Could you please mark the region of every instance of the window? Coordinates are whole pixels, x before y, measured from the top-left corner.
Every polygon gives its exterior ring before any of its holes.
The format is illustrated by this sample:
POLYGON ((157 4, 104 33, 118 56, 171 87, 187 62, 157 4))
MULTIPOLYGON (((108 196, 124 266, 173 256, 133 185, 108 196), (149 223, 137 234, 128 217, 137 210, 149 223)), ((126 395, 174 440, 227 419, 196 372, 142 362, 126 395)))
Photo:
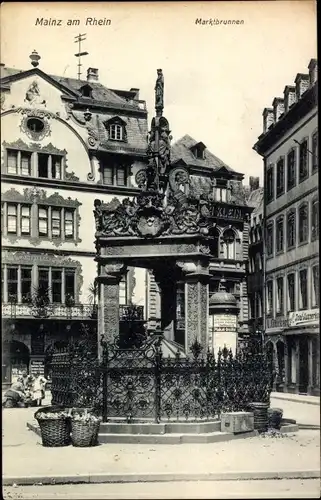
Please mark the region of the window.
POLYGON ((308 238, 308 206, 309 205, 305 204, 299 208, 299 222, 298 220, 299 228, 299 243, 307 242, 308 238))
POLYGON ((103 169, 103 183, 109 185, 113 185, 114 181, 113 180, 113 167, 105 166, 103 169))
POLYGON ((300 145, 299 152, 299 181, 301 182, 307 178, 308 176, 308 143, 306 138, 300 145))
POLYGON ((315 132, 312 137, 312 173, 316 172, 318 169, 318 132, 315 132))
POLYGON ((49 156, 48 154, 40 153, 38 155, 38 176, 41 177, 45 178, 49 178, 49 173, 48 164, 49 156))
POLYGON ((74 210, 66 209, 65 208, 64 215, 64 231, 65 239, 73 239, 74 237, 74 210))
POLYGON ((277 175, 276 173, 277 178, 276 195, 279 196, 284 193, 284 173, 285 175, 284 166, 284 158, 281 158, 277 163, 277 167, 276 165, 277 171, 277 175))
POLYGON ((232 229, 228 229, 224 231, 222 244, 223 246, 223 250, 224 258, 227 259, 235 259, 235 235, 233 230, 232 229))
POLYGON ((110 124, 109 127, 109 139, 114 140, 122 141, 123 139, 123 126, 119 124, 110 124))
POLYGON ((307 309, 308 303, 308 296, 307 275, 307 270, 305 269, 299 272, 300 289, 299 292, 299 301, 300 309, 307 309))
POLYGON ((21 159, 20 172, 22 176, 30 176, 31 174, 31 153, 29 153, 21 152, 21 159))
POLYGON ((65 296, 68 297, 74 301, 75 301, 75 270, 66 268, 65 271, 65 296))
POLYGON ((311 222, 311 240, 315 240, 318 239, 319 233, 319 202, 318 200, 314 200, 312 201, 311 222))
POLYGON ((219 233, 217 229, 216 228, 212 228, 210 231, 210 238, 209 242, 210 250, 212 257, 217 258, 219 257, 219 233))
POLYGON ((17 228, 18 230, 17 221, 17 216, 18 206, 15 204, 9 204, 8 202, 7 207, 7 232, 11 234, 17 234, 17 228))
POLYGON ((320 303, 319 302, 319 288, 320 284, 319 279, 319 265, 315 265, 317 266, 312 267, 312 307, 319 307, 320 303))
POLYGON ((60 238, 61 236, 61 209, 52 209, 51 212, 51 229, 52 237, 55 238, 60 238))
POLYGON ((62 177, 62 157, 60 156, 52 155, 52 168, 51 177, 54 179, 61 179, 62 177))
POLYGON ((225 203, 227 200, 227 189, 224 187, 216 187, 215 190, 215 200, 221 202, 225 203))
POLYGON ((283 277, 279 277, 281 278, 277 278, 277 306, 276 313, 282 315, 284 314, 284 281, 283 277))
POLYGON ((279 252, 283 251, 284 241, 284 220, 283 216, 281 217, 279 217, 276 221, 276 251, 279 252))
POLYGON ((48 208, 46 207, 39 207, 38 212, 38 224, 39 236, 48 236, 48 208))
POLYGON ((49 288, 49 268, 39 268, 38 271, 38 284, 39 290, 47 292, 49 288))
POLYGON ((118 186, 125 186, 126 184, 126 171, 125 167, 116 167, 116 182, 118 186))
POLYGON ((62 301, 62 270, 53 268, 51 274, 51 282, 52 298, 52 302, 55 303, 61 303, 62 301))
POLYGON ((267 309, 267 315, 272 316, 273 314, 273 283, 272 281, 268 281, 266 287, 266 295, 267 305, 266 303, 267 309))
POLYGON ((288 213, 287 218, 287 247, 290 248, 294 247, 296 243, 296 215, 294 210, 288 213))
POLYGON ((274 251, 274 225, 273 223, 269 223, 267 226, 267 239, 266 243, 267 249, 267 255, 269 256, 273 255, 274 251))
POLYGON ((287 282, 288 300, 288 311, 291 312, 295 310, 295 274, 293 273, 294 274, 289 274, 287 277, 287 282))
POLYGON ((255 255, 254 266, 254 272, 257 272, 261 270, 262 269, 261 260, 261 256, 259 252, 258 251, 255 255))
POLYGON ((274 168, 272 165, 267 172, 267 202, 271 202, 274 198, 274 168))
POLYGON ((31 207, 27 205, 21 205, 21 235, 30 235, 31 233, 31 207))
POLYGON ((41 120, 37 118, 29 118, 27 121, 27 126, 30 131, 38 133, 42 132, 44 128, 44 122, 41 120))
POLYGON ((296 184, 296 149, 293 149, 288 153, 287 158, 287 190, 289 190, 293 188, 296 184))
POLYGON ((21 267, 21 300, 24 304, 24 302, 29 302, 31 298, 32 294, 32 289, 31 291, 32 283, 32 271, 31 267, 21 267))
POLYGON ((7 280, 8 298, 9 302, 17 302, 18 300, 18 266, 8 266, 7 271, 7 280))
POLYGON ((126 305, 127 303, 127 278, 125 277, 123 277, 119 285, 119 304, 122 305, 126 305))
POLYGON ((16 150, 7 150, 7 173, 17 175, 18 173, 18 151, 16 150))

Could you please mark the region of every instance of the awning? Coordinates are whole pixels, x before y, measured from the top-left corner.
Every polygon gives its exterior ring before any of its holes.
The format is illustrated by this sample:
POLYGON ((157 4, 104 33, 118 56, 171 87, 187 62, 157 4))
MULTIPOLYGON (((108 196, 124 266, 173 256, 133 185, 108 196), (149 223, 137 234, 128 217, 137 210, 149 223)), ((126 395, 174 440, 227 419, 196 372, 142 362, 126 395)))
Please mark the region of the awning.
POLYGON ((284 329, 283 334, 288 336, 291 335, 300 335, 304 334, 309 335, 318 335, 320 331, 320 327, 319 325, 315 326, 316 327, 310 326, 305 327, 303 326, 295 327, 284 329))

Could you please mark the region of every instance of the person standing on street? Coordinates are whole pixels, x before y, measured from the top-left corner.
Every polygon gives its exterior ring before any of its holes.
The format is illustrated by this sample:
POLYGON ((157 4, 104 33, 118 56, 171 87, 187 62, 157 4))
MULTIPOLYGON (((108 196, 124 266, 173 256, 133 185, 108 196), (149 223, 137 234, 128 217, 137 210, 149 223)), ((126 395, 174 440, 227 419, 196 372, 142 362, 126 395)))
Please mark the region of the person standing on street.
POLYGON ((38 372, 35 377, 35 380, 33 386, 33 400, 36 400, 37 404, 37 406, 41 406, 42 401, 45 397, 45 386, 47 382, 46 378, 38 372))

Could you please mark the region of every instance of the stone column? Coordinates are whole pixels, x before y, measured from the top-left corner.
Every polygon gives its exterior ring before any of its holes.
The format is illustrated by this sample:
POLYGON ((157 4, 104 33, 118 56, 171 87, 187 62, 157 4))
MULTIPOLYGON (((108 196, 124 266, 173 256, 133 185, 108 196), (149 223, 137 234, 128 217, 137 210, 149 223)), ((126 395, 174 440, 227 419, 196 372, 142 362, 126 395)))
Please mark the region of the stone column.
POLYGON ((107 341, 112 341, 119 336, 119 284, 122 277, 127 271, 126 266, 122 263, 111 263, 100 267, 99 279, 98 328, 98 357, 101 358, 102 352, 100 342, 102 338, 107 341))
POLYGON ((308 385, 307 392, 309 396, 313 393, 313 372, 314 368, 313 349, 313 339, 309 337, 308 338, 308 385))
POLYGON ((175 334, 176 308, 177 295, 176 288, 176 275, 175 268, 169 268, 165 267, 165 268, 154 270, 155 281, 159 287, 160 293, 160 302, 161 324, 161 328, 164 332, 164 336, 169 340, 174 341, 175 334))
POLYGON ((178 262, 177 264, 183 272, 185 284, 185 350, 187 353, 195 340, 201 343, 205 351, 208 346, 209 296, 209 282, 210 276, 208 266, 208 261, 199 260, 192 262, 178 262))

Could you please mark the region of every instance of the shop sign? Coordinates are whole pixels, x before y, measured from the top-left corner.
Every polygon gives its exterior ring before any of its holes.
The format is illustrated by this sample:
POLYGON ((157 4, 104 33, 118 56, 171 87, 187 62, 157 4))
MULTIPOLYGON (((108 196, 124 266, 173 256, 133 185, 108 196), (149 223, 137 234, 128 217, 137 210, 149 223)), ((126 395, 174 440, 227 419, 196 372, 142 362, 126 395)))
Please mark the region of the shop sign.
POLYGON ((290 312, 289 315, 288 322, 290 327, 310 325, 315 325, 319 324, 319 313, 320 313, 319 309, 314 309, 310 310, 290 312))
POLYGON ((42 375, 44 375, 44 361, 42 360, 31 360, 30 365, 30 374, 33 375, 40 373, 42 375))
POLYGON ((267 329, 278 328, 285 328, 289 326, 289 321, 287 318, 281 317, 279 318, 267 318, 266 321, 266 327, 267 329))

